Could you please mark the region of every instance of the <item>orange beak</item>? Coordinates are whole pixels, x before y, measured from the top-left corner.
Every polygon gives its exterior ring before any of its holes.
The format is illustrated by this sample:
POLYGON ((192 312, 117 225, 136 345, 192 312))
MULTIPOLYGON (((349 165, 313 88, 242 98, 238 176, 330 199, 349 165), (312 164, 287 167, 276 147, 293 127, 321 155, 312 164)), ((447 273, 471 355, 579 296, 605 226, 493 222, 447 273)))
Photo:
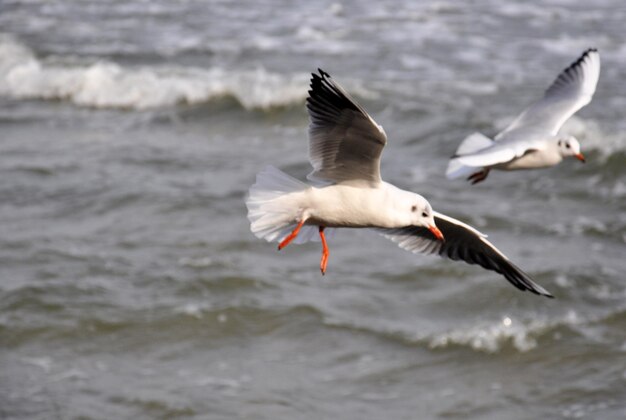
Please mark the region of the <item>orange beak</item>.
POLYGON ((428 228, 430 231, 438 240, 443 241, 444 241, 444 237, 441 231, 434 225, 428 227, 428 228))
POLYGON ((581 153, 579 153, 574 156, 583 163, 587 162, 586 161, 584 155, 581 153))

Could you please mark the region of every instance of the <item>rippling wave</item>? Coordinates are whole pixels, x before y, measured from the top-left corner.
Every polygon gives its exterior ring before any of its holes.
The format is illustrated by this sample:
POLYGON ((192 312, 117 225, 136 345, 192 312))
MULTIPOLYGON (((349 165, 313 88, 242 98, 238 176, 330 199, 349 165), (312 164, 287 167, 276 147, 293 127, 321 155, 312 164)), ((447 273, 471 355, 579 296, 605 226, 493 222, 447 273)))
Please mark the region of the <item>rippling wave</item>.
POLYGON ((506 4, 495 0, 464 2, 339 2, 143 1, 6 0, 0 3, 0 340, 0 418, 39 420, 74 418, 346 419, 377 418, 517 419, 536 418, 624 418, 624 333, 626 322, 623 249, 626 238, 626 139, 623 30, 626 10, 617 0, 506 4), (557 297, 551 301, 518 291, 497 274, 456 262, 411 255, 371 232, 344 230, 329 239, 330 265, 326 276, 319 274, 319 243, 278 250, 251 234, 243 200, 259 169, 270 163, 303 180, 308 172, 306 99, 310 73, 319 67, 329 72, 368 109, 390 136, 382 161, 383 177, 396 185, 421 193, 439 210, 478 227, 517 264, 557 297), (479 186, 445 180, 445 165, 461 140, 474 130, 493 135, 540 95, 563 68, 589 46, 599 48, 603 69, 594 100, 567 122, 562 131, 579 137, 587 164, 570 159, 551 169, 495 174, 479 186))
POLYGON ((143 109, 181 104, 197 104, 228 97, 235 98, 245 109, 266 109, 303 103, 307 93, 308 77, 306 73, 288 76, 271 73, 260 67, 253 70, 240 70, 234 71, 217 67, 206 69, 187 67, 125 67, 110 61, 101 60, 91 64, 79 65, 64 65, 43 61, 37 58, 31 50, 7 35, 0 37, 0 94, 14 99, 40 99, 69 101, 78 106, 101 108, 143 109))

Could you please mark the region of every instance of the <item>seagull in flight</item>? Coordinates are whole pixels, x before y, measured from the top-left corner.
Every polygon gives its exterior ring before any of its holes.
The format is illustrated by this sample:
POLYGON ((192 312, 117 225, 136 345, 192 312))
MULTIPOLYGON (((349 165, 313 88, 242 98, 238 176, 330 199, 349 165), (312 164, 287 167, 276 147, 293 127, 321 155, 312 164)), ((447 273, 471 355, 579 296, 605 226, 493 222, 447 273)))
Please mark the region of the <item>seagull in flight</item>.
POLYGON ((309 132, 309 160, 314 170, 307 177, 311 183, 302 182, 271 166, 264 169, 258 174, 246 200, 251 230, 256 236, 271 242, 278 242, 278 249, 282 250, 290 244, 318 240, 323 244, 320 268, 323 275, 327 269, 329 251, 326 234, 338 228, 372 228, 404 249, 414 253, 431 254, 454 260, 461 260, 501 274, 518 289, 549 297, 550 293, 535 282, 486 239, 486 235, 460 221, 433 210, 430 203, 421 195, 401 189, 382 180, 380 172, 380 157, 387 140, 385 132, 359 104, 321 68, 318 74, 312 74, 307 107, 310 119, 309 132))
POLYGON ((451 159, 445 175, 450 179, 465 177, 474 184, 484 181, 492 169, 501 170, 515 170, 551 167, 561 162, 566 157, 574 157, 584 163, 585 159, 580 150, 580 143, 575 137, 558 133, 563 124, 575 113, 590 102, 595 92, 600 72, 600 55, 594 47, 586 50, 577 60, 559 74, 557 78, 545 92, 544 96, 526 109, 506 128, 491 139, 480 133, 473 133, 462 142, 451 159))

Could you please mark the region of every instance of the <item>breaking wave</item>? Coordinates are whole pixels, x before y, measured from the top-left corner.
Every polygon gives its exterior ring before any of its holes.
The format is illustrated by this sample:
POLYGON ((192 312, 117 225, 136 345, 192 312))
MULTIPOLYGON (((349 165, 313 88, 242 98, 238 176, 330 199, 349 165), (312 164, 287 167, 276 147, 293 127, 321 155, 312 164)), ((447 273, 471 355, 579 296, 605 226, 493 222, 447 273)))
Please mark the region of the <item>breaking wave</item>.
POLYGON ((598 322, 602 323, 615 317, 620 317, 624 316, 624 309, 593 317, 583 316, 574 311, 570 311, 559 317, 551 319, 537 319, 523 320, 505 316, 500 319, 492 321, 486 321, 470 326, 465 326, 447 331, 418 332, 407 328, 399 328, 388 325, 358 325, 352 322, 344 322, 334 318, 324 317, 324 324, 332 327, 354 329, 400 341, 410 345, 425 346, 433 350, 457 347, 467 347, 475 351, 487 353, 498 353, 507 348, 512 348, 519 352, 527 352, 537 348, 540 339, 548 337, 558 338, 563 328, 583 335, 588 334, 587 327, 598 322))
POLYGON ((161 66, 130 67, 104 60, 86 64, 61 64, 37 58, 33 51, 10 36, 0 34, 0 95, 15 99, 35 99, 68 101, 78 106, 98 108, 144 109, 181 104, 198 104, 221 98, 232 97, 246 109, 267 109, 302 103, 307 95, 308 74, 283 75, 270 72, 261 67, 251 70, 241 70, 233 71, 217 67, 206 69, 189 67, 161 66))

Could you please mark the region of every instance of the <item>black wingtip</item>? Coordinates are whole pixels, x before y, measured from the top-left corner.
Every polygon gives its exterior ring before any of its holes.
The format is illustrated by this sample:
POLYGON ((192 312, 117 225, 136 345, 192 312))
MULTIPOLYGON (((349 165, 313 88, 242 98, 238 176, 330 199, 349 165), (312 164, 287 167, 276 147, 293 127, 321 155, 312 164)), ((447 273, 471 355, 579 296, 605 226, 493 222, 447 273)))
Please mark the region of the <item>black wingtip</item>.
POLYGON ((524 288, 523 290, 526 290, 531 292, 537 295, 547 297, 545 298, 555 299, 555 296, 553 295, 544 288, 541 286, 531 281, 529 282, 523 282, 522 284, 524 288))
POLYGON ((318 68, 318 70, 319 74, 324 78, 329 77, 331 76, 326 72, 320 68, 318 68))
POLYGON ((579 63, 589 56, 589 54, 598 52, 598 49, 594 47, 593 48, 589 48, 584 51, 581 55, 579 59, 575 61, 572 65, 578 64, 579 63))
POLYGON ((538 295, 543 296, 550 299, 555 299, 555 296, 548 292, 544 289, 543 291, 539 291, 528 289, 530 291, 538 295))
POLYGON ((504 264, 499 267, 506 279, 510 281, 514 286, 524 291, 530 291, 531 293, 553 299, 556 298, 543 287, 532 280, 529 275, 507 259, 504 264))
POLYGON ((588 57, 590 53, 597 52, 597 48, 588 48, 582 53, 580 57, 569 65, 564 71, 567 72, 573 69, 579 65, 588 57))
POLYGON ((320 68, 318 68, 318 73, 311 73, 312 79, 311 77, 311 82, 312 84, 314 80, 326 80, 327 78, 331 78, 331 76, 327 72, 320 68))
POLYGON ((310 89, 308 92, 307 107, 310 111, 322 113, 328 113, 329 109, 334 108, 337 110, 346 109, 351 109, 365 113, 353 99, 333 80, 329 74, 320 68, 318 68, 319 74, 313 73, 310 83, 310 89))
POLYGON ((591 53, 597 53, 598 49, 596 48, 587 48, 579 57, 563 70, 559 74, 552 84, 545 92, 546 95, 559 90, 563 85, 567 85, 573 80, 582 77, 580 73, 580 68, 594 59, 590 58, 591 53))
POLYGON ((310 87, 309 94, 311 94, 311 90, 316 90, 315 89, 315 86, 326 81, 330 76, 329 74, 320 68, 317 69, 319 74, 315 73, 311 73, 310 87))

